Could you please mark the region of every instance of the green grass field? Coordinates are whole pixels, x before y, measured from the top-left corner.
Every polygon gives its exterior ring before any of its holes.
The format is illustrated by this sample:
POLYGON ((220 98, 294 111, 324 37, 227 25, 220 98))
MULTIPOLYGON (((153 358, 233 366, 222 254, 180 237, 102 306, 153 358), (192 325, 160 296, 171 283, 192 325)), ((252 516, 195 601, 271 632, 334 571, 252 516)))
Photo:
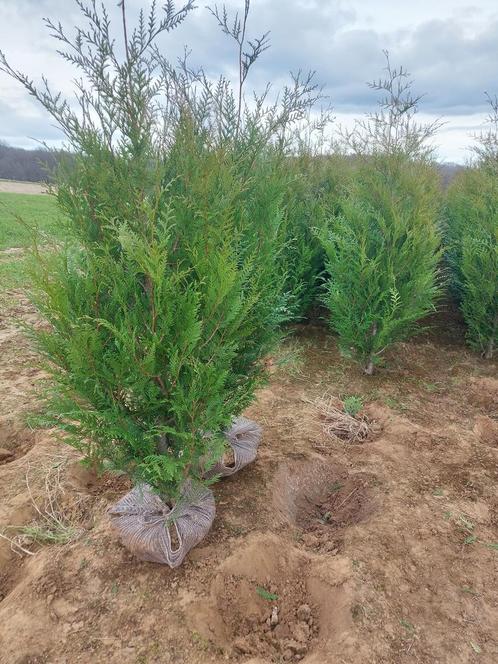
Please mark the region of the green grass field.
POLYGON ((61 214, 58 210, 54 196, 43 194, 24 194, 0 192, 0 295, 8 289, 21 287, 27 284, 28 278, 26 271, 26 258, 22 252, 2 255, 2 251, 13 248, 23 248, 30 245, 32 237, 29 228, 36 228, 41 233, 56 237, 61 235, 61 214), (24 220, 25 226, 20 220, 24 220))
POLYGON ((0 251, 11 247, 25 247, 29 245, 31 240, 30 230, 25 226, 37 227, 39 231, 57 237, 61 226, 61 213, 58 211, 55 198, 45 194, 24 194, 0 192, 0 251), (21 223, 20 218, 25 222, 26 226, 21 223))

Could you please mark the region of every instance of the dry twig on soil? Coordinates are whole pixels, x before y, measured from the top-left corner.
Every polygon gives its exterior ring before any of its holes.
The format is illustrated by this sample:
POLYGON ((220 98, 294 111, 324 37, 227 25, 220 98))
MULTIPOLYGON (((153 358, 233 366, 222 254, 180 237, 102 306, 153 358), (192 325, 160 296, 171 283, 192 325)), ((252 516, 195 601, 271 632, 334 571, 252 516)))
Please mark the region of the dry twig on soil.
POLYGON ((74 517, 85 497, 79 496, 68 505, 66 500, 64 500, 66 492, 63 485, 62 476, 68 461, 66 456, 56 456, 49 459, 49 464, 41 468, 37 467, 35 471, 38 476, 42 470, 44 487, 42 500, 36 500, 33 494, 30 477, 31 466, 28 462, 26 473, 26 484, 29 495, 37 515, 33 522, 24 526, 17 528, 18 534, 13 541, 14 545, 28 554, 28 550, 22 549, 21 544, 68 544, 80 535, 81 529, 76 526, 74 517))
POLYGON ((323 431, 329 436, 350 443, 355 443, 364 441, 367 437, 369 433, 369 428, 368 419, 364 416, 353 417, 338 406, 340 404, 339 400, 333 397, 324 396, 313 400, 305 399, 305 402, 313 406, 323 423, 323 431))

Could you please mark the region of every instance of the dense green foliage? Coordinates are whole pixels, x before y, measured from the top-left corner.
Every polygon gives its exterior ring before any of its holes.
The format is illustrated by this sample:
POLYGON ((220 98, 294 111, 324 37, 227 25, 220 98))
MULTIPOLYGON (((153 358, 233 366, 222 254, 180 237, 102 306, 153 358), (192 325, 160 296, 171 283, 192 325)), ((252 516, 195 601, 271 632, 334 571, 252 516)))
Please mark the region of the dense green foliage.
MULTIPOLYGON (((36 220, 39 232, 32 266, 33 299, 49 325, 32 331, 53 378, 47 409, 70 443, 82 451, 90 463, 124 471, 137 482, 146 482, 166 497, 176 496, 187 476, 199 480, 224 449, 223 429, 252 401, 256 388, 266 380, 265 358, 276 345, 283 322, 303 320, 318 301, 326 305, 343 353, 357 358, 371 374, 386 348, 414 333, 420 320, 433 311, 440 292, 439 181, 426 142, 438 126, 415 123, 416 106, 405 71, 387 67, 387 79, 372 86, 385 93, 378 112, 344 135, 344 154, 322 156, 296 142, 290 126, 306 120, 309 109, 319 97, 311 77, 295 78, 274 105, 266 105, 266 93, 247 106, 242 91, 250 67, 267 47, 266 38, 246 41, 247 0, 244 17, 231 24, 225 12, 212 12, 224 32, 238 44, 240 74, 238 91, 223 77, 215 82, 183 61, 173 67, 155 48, 155 37, 178 26, 193 8, 191 1, 178 11, 168 2, 160 20, 155 9, 128 35, 125 6, 122 0, 124 59, 118 58, 106 11, 80 5, 88 27, 70 39, 59 25, 47 24, 66 50, 63 54, 85 78, 78 86, 78 112, 47 87, 39 90, 27 76, 11 68, 2 55, 0 67, 24 85, 64 129, 72 157, 60 161, 57 178, 58 215, 54 214, 52 197, 41 197, 17 202, 17 212, 29 222, 24 226, 7 226, 0 245, 28 244, 30 222, 36 220)), ((491 356, 497 333, 497 182, 489 169, 468 171, 451 189, 448 200, 448 255, 472 344, 491 356)), ((352 397, 345 408, 354 415, 362 405, 352 397)))
POLYGON ((58 198, 71 223, 65 251, 55 250, 42 259, 43 269, 37 273, 38 305, 52 329, 37 333, 38 344, 51 363, 56 382, 54 407, 59 424, 91 461, 107 462, 171 495, 186 474, 199 473, 201 457, 213 460, 221 454, 220 439, 206 432, 219 432, 248 404, 264 374, 261 358, 271 349, 283 312, 281 290, 270 255, 275 254, 281 216, 278 199, 255 220, 252 190, 257 193, 263 173, 257 172, 252 180, 241 179, 229 155, 208 150, 189 128, 179 130, 174 149, 160 158, 148 149, 142 161, 123 150, 112 154, 100 145, 80 156, 70 177, 60 184, 58 198), (265 227, 265 233, 258 236, 246 230, 257 222, 265 227))
POLYGON ((355 170, 348 192, 320 236, 326 255, 326 275, 323 301, 330 313, 330 326, 338 333, 341 350, 363 363, 367 374, 371 374, 385 349, 394 342, 408 337, 415 331, 417 321, 432 311, 440 289, 438 281, 438 264, 440 257, 440 240, 437 225, 439 201, 438 178, 431 157, 432 147, 426 143, 439 126, 437 122, 426 125, 418 123, 416 116, 419 97, 413 96, 411 90, 412 82, 404 68, 393 68, 386 53, 385 78, 373 82, 370 87, 381 94, 378 111, 356 122, 353 130, 342 130, 342 147, 354 160, 355 170))
POLYGON ((164 496, 175 496, 186 477, 201 478, 204 468, 222 455, 222 431, 250 402, 266 374, 264 359, 277 341, 279 324, 290 316, 284 285, 286 270, 280 251, 284 229, 284 199, 291 178, 285 173, 286 127, 302 117, 314 100, 312 78, 295 78, 274 106, 264 107, 264 96, 252 111, 243 103, 242 88, 248 69, 265 47, 265 40, 244 44, 248 2, 243 22, 229 28, 224 14, 217 17, 222 27, 240 45, 240 86, 237 94, 223 78, 216 85, 184 63, 173 69, 153 44, 157 35, 177 27, 194 6, 190 1, 179 12, 168 2, 161 20, 155 9, 128 35, 124 2, 121 3, 126 58, 118 59, 106 11, 81 5, 88 27, 69 38, 60 25, 47 24, 67 50, 64 55, 85 77, 80 87, 78 113, 47 87, 39 91, 27 76, 11 68, 3 56, 1 66, 43 104, 63 129, 74 155, 69 164, 61 163, 57 180, 57 201, 67 220, 64 241, 37 252, 33 270, 33 298, 50 327, 32 332, 53 377, 50 411, 70 442, 84 452, 88 461, 128 472, 135 481, 146 481, 164 496))
POLYGON ((432 311, 438 291, 437 274, 440 241, 435 222, 437 214, 437 194, 435 174, 430 167, 401 159, 384 157, 381 161, 370 161, 360 167, 351 186, 349 196, 342 202, 342 211, 333 217, 320 237, 326 253, 326 265, 328 276, 324 301, 330 312, 330 324, 339 335, 339 343, 344 353, 355 357, 365 365, 367 373, 371 373, 384 350, 395 341, 408 337, 414 330, 418 320, 432 311))
POLYGON ((467 169, 455 179, 448 191, 446 210, 446 237, 447 257, 452 279, 453 290, 459 302, 467 327, 467 338, 470 346, 491 359, 498 345, 498 176, 493 169, 482 166, 467 169))
POLYGON ((291 318, 301 320, 310 314, 310 310, 320 302, 321 276, 324 270, 324 251, 317 236, 326 225, 328 216, 339 211, 341 198, 352 172, 351 162, 337 155, 319 156, 304 152, 298 156, 287 160, 286 168, 292 179, 288 182, 285 200, 285 220, 283 228, 281 259, 286 279, 285 286, 288 293, 291 318))

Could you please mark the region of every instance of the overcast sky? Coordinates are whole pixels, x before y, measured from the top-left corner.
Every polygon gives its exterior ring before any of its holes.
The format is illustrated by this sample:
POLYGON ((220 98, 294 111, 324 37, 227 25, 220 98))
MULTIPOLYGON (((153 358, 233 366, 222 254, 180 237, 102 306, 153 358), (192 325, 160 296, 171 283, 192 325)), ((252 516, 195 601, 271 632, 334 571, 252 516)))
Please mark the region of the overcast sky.
MULTIPOLYGON (((416 93, 426 93, 421 105, 421 119, 443 117, 446 123, 437 138, 441 160, 462 162, 467 158, 472 132, 481 130, 486 114, 485 91, 498 95, 498 0, 417 0, 410 2, 393 0, 253 0, 249 28, 250 38, 270 29, 272 46, 262 57, 249 84, 257 87, 267 80, 277 88, 287 81, 289 70, 317 70, 317 80, 324 85, 338 122, 349 124, 357 117, 375 108, 376 98, 365 83, 381 75, 384 64, 383 49, 389 49, 393 64, 403 64, 414 76, 416 93)), ((0 0, 0 47, 17 67, 37 80, 43 72, 54 86, 70 96, 74 71, 55 54, 57 43, 49 37, 42 20, 45 15, 71 28, 81 20, 74 0, 0 0)), ((192 50, 192 59, 213 75, 233 73, 236 55, 231 42, 222 34, 200 0, 198 8, 177 31, 161 40, 161 48, 173 57, 187 44, 192 50)), ((0 139, 19 147, 35 147, 34 139, 57 145, 62 136, 44 112, 16 83, 0 72, 0 139)), ((148 0, 127 0, 131 15, 140 6, 148 7, 148 0)), ((117 0, 104 0, 113 16, 117 15, 117 0)), ((244 0, 228 0, 227 8, 242 8, 244 0)))

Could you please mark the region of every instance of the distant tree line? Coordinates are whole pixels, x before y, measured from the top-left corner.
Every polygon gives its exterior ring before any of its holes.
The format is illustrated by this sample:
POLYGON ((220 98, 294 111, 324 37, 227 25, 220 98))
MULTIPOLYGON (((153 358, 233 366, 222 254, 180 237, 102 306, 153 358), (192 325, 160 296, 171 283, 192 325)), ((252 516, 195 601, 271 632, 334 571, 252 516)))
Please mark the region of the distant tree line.
POLYGON ((0 141, 0 179, 6 179, 37 182, 50 180, 52 172, 57 163, 59 153, 42 148, 34 149, 27 149, 12 147, 8 145, 4 142, 0 141))
MULTIPOLYGON (((10 146, 0 140, 0 179, 4 179, 37 182, 50 180, 52 171, 57 164, 60 153, 42 148, 36 149, 25 149, 10 146)), ((439 165, 443 187, 446 188, 456 175, 463 167, 457 164, 448 163, 439 165)))
POLYGON ((466 168, 460 164, 448 162, 449 163, 442 163, 437 165, 441 178, 441 182, 444 190, 446 189, 453 180, 458 173, 466 168))

